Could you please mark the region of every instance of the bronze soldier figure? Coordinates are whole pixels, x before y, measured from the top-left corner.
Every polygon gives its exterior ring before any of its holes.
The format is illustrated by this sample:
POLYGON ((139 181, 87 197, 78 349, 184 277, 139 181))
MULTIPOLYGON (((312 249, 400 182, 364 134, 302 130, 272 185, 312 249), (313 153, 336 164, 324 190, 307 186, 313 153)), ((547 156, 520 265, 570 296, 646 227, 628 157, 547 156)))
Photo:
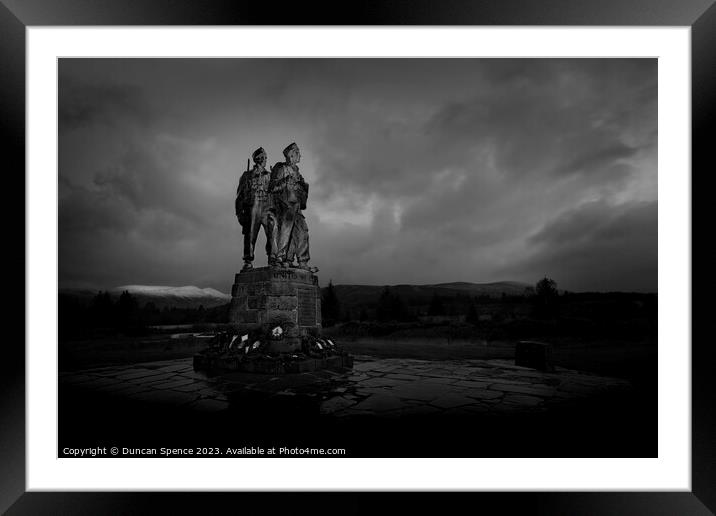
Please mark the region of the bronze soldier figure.
POLYGON ((286 161, 275 165, 271 171, 270 191, 278 225, 276 233, 276 262, 283 267, 293 266, 294 256, 297 260, 300 268, 314 272, 319 270, 308 266, 309 256, 308 228, 302 212, 306 207, 309 186, 305 181, 299 171, 297 164, 301 159, 300 151, 296 143, 292 143, 283 151, 286 161))
POLYGON ((235 206, 237 218, 242 227, 244 246, 243 256, 244 264, 242 272, 253 268, 254 250, 260 228, 263 227, 266 238, 266 250, 269 265, 275 265, 276 241, 276 219, 272 206, 272 199, 269 193, 270 173, 266 170, 267 154, 263 148, 259 148, 251 155, 255 166, 242 174, 237 191, 235 206))

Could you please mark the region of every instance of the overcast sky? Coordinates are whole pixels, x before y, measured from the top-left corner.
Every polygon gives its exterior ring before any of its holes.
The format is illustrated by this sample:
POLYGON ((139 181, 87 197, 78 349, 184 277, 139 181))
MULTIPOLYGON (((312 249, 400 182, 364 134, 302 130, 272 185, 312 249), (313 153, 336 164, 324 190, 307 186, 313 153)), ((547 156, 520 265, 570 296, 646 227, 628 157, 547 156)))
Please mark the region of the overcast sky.
MULTIPOLYGON (((484 282, 511 280, 534 283, 547 274, 562 288, 575 291, 594 290, 657 291, 657 60, 640 59, 61 59, 59 85, 59 270, 61 287, 107 288, 126 284, 211 286, 227 293, 242 263, 241 231, 233 207, 237 182, 254 148, 265 147, 271 165, 283 159, 281 150, 294 140, 302 150, 300 170, 311 186, 306 217, 309 228, 311 264, 319 267, 321 284, 426 284, 457 281, 484 282)), ((262 234, 257 245, 257 266, 266 265, 262 234)))

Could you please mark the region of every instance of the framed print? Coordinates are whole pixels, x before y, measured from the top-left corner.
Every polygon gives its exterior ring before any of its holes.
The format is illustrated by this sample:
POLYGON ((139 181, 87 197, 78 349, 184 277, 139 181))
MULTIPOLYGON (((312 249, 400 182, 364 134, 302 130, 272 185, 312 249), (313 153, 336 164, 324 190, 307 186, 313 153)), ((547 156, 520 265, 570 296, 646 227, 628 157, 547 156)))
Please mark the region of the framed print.
MULTIPOLYGON (((712 508, 713 452, 709 351, 692 336, 692 182, 690 167, 706 168, 705 134, 712 118, 714 8, 707 1, 645 9, 638 1, 616 9, 547 2, 513 11, 458 2, 440 10, 417 4, 407 13, 390 3, 357 7, 350 25, 316 5, 304 11, 183 4, 169 12, 151 3, 140 13, 112 1, 90 8, 70 1, 59 4, 5 2, 3 60, 8 154, 24 172, 25 224, 25 347, 10 350, 7 395, 7 488, 9 513, 42 512, 44 503, 73 510, 83 491, 478 491, 488 504, 518 509, 490 491, 549 491, 518 496, 517 503, 554 504, 555 510, 613 513, 615 509, 706 513, 712 508)), ((132 504, 132 494, 87 497, 88 503, 132 504)))

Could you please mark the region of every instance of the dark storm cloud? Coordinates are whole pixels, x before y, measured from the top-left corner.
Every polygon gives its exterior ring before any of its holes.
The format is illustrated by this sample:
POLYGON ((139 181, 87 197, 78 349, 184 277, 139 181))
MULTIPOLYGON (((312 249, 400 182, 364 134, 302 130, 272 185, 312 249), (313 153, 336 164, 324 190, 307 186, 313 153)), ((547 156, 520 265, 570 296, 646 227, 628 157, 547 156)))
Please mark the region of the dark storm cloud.
POLYGON ((585 152, 577 156, 562 166, 556 169, 556 173, 577 173, 598 170, 602 167, 607 166, 615 161, 625 159, 634 156, 638 151, 638 149, 630 146, 618 141, 616 141, 606 146, 585 152))
MULTIPOLYGON (((468 149, 477 145, 491 147, 497 167, 504 173, 517 175, 542 174, 544 179, 549 179, 549 174, 564 174, 598 172, 600 167, 615 160, 632 156, 644 142, 639 141, 631 145, 624 141, 625 124, 613 124, 608 121, 639 97, 647 86, 636 84, 613 71, 600 75, 597 70, 587 73, 593 62, 571 63, 558 60, 539 65, 532 63, 503 83, 504 73, 491 78, 485 89, 479 95, 461 102, 450 103, 436 113, 427 126, 427 130, 441 147, 462 158, 459 149, 468 149)), ((655 108, 656 96, 650 99, 655 108)))
POLYGON ((196 186, 200 179, 198 155, 192 152, 193 143, 159 136, 150 146, 130 148, 109 168, 98 171, 93 178, 99 192, 126 200, 136 210, 164 210, 190 222, 201 224, 214 210, 206 210, 213 200, 196 186))
POLYGON ((60 282, 104 286, 133 283, 197 284, 226 290, 240 262, 240 231, 232 211, 237 178, 253 148, 265 146, 271 164, 282 159, 281 149, 296 140, 302 148, 301 170, 312 185, 308 211, 312 255, 324 282, 381 284, 514 279, 533 282, 559 264, 553 275, 564 289, 656 289, 656 60, 394 59, 262 59, 254 60, 61 60, 60 73, 60 282))
POLYGON ((143 96, 141 88, 132 85, 112 84, 96 84, 90 85, 77 83, 70 78, 60 77, 58 92, 59 98, 58 119, 60 130, 72 130, 95 123, 113 124, 120 118, 130 117, 142 123, 148 123, 152 111, 143 96))
MULTIPOLYGON (((362 102, 356 97, 328 114, 331 119, 320 134, 321 177, 328 191, 344 188, 346 183, 370 189, 375 185, 396 193, 421 189, 424 184, 424 172, 449 167, 478 168, 480 156, 491 158, 505 175, 597 172, 600 165, 633 155, 640 147, 651 143, 640 140, 624 142, 624 129, 635 125, 624 120, 636 100, 639 111, 654 116, 656 97, 652 83, 655 79, 655 67, 641 66, 650 77, 629 74, 625 77, 618 72, 629 66, 620 64, 610 71, 597 61, 589 60, 582 62, 557 60, 505 62, 490 62, 475 72, 465 63, 461 72, 473 81, 472 88, 466 88, 467 97, 457 100, 436 99, 417 110, 397 110, 390 104, 371 99, 362 102), (337 137, 343 142, 341 148, 330 145, 337 137), (654 93, 644 100, 645 90, 654 93)), ((397 84, 395 89, 405 88, 406 97, 415 89, 415 84, 397 84)))
POLYGON ((637 291, 652 290, 657 282, 657 202, 628 203, 614 206, 601 200, 585 204, 574 210, 561 214, 529 239, 534 246, 532 252, 508 272, 519 274, 541 268, 548 277, 560 277, 563 283, 576 290, 632 290, 637 291))

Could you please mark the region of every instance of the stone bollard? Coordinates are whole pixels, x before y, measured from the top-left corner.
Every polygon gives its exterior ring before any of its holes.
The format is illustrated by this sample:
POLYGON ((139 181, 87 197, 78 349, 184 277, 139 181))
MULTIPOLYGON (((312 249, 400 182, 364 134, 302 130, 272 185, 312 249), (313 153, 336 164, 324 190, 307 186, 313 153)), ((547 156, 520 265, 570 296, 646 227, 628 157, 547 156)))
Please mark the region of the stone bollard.
POLYGON ((520 341, 516 344, 515 353, 515 365, 525 367, 546 371, 554 371, 554 366, 552 360, 552 344, 533 341, 520 341))

